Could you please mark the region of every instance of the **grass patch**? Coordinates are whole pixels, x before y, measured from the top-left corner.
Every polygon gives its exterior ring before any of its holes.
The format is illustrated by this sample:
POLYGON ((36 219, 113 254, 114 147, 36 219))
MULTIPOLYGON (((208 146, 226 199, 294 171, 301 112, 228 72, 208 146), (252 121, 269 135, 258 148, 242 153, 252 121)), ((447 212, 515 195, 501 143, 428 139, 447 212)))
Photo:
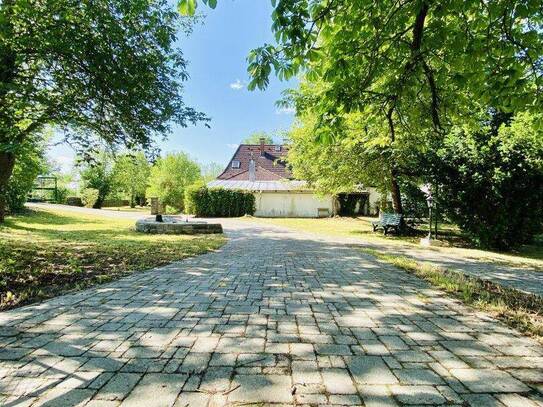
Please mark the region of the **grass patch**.
POLYGON ((58 295, 74 289, 82 289, 92 285, 110 281, 135 271, 139 271, 166 264, 218 248, 224 244, 226 238, 217 235, 195 236, 163 235, 148 235, 135 232, 133 220, 109 218, 60 210, 41 209, 6 219, 5 225, 0 225, 0 310, 15 307, 58 295))
POLYGON ((471 306, 489 313, 519 331, 535 336, 539 339, 543 339, 543 299, 535 295, 528 294, 484 280, 446 269, 424 262, 419 262, 403 256, 396 256, 383 253, 373 249, 362 249, 362 251, 418 277, 443 290, 471 306))

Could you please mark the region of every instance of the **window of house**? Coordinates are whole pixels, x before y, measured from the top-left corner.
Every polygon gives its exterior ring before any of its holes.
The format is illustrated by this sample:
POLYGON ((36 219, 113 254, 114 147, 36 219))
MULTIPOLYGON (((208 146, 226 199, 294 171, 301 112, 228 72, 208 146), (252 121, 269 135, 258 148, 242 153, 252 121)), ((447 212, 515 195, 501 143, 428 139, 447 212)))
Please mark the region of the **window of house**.
POLYGON ((275 145, 275 147, 274 147, 276 152, 280 152, 281 150, 281 146, 279 145, 275 145))
POLYGON ((236 169, 240 168, 240 161, 238 160, 233 160, 232 163, 232 168, 236 168, 236 169))

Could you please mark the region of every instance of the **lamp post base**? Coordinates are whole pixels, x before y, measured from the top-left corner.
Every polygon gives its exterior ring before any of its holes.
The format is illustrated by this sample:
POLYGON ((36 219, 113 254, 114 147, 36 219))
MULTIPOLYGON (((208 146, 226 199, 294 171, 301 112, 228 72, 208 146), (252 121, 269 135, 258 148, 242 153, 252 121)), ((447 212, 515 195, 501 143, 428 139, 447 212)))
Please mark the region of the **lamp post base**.
POLYGON ((439 240, 428 238, 430 237, 420 238, 420 244, 421 246, 430 247, 435 247, 444 246, 443 242, 439 240))

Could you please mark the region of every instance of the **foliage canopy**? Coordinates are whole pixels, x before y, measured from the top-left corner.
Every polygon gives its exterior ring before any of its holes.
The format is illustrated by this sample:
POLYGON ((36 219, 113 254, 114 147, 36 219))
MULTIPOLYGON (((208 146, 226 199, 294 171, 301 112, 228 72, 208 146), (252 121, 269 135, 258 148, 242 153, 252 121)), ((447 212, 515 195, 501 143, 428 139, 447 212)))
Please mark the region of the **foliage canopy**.
POLYGON ((0 3, 0 222, 3 216, 5 192, 17 157, 23 147, 26 138, 38 134, 43 125, 51 125, 58 129, 73 146, 82 150, 93 149, 97 137, 113 146, 150 149, 156 136, 168 134, 172 121, 182 126, 205 119, 204 115, 185 105, 182 96, 182 82, 187 79, 186 63, 176 45, 178 28, 190 28, 190 20, 181 17, 166 0, 103 0, 89 1, 67 0, 32 1, 22 0, 5 0, 0 3))

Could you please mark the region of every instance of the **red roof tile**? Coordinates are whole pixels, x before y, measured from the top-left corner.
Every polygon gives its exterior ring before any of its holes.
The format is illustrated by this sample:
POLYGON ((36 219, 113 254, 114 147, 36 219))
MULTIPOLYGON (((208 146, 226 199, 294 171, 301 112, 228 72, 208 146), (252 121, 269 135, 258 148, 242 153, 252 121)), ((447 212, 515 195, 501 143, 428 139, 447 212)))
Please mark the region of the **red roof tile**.
POLYGON ((260 145, 253 145, 242 144, 238 148, 224 171, 216 178, 222 180, 249 180, 249 163, 251 159, 255 160, 255 181, 269 181, 283 179, 291 179, 292 175, 286 165, 285 158, 288 152, 288 147, 281 145, 264 145, 264 150, 262 155, 260 145), (237 160, 240 164, 239 168, 232 168, 232 162, 237 160))

